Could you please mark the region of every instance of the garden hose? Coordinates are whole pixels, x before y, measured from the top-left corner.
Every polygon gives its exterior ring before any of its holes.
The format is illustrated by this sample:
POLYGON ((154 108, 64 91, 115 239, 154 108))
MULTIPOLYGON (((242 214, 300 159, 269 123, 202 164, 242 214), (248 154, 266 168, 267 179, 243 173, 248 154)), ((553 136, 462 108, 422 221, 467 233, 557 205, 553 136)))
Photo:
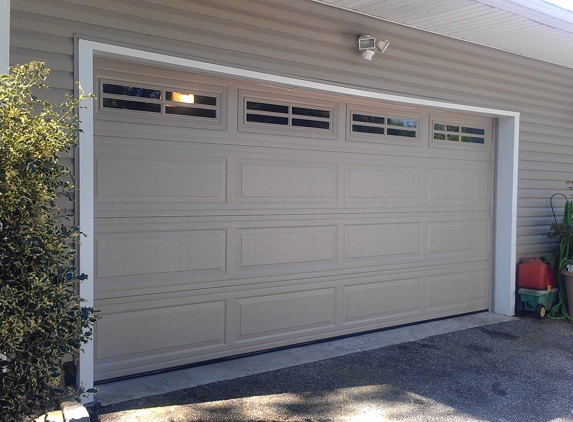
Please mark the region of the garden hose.
MULTIPOLYGON (((564 298, 565 296, 565 288, 563 278, 561 271, 566 265, 570 250, 569 246, 570 244, 569 239, 564 239, 562 238, 560 243, 558 260, 556 267, 559 283, 559 288, 558 301, 551 309, 548 315, 548 318, 555 319, 567 319, 573 322, 573 317, 568 314, 564 298)), ((573 213, 573 201, 567 201, 565 204, 563 220, 563 224, 571 225, 573 213)))

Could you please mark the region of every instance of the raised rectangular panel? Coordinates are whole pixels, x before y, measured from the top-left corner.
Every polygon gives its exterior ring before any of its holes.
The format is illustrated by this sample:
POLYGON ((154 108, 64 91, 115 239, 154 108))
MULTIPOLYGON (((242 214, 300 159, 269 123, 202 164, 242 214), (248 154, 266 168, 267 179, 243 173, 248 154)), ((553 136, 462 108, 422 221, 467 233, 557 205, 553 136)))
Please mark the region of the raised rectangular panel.
POLYGON ((294 265, 330 262, 335 262, 336 227, 332 226, 326 227, 312 227, 278 228, 239 230, 241 267, 248 267, 278 265, 294 265))
POLYGON ((260 198, 294 200, 336 200, 336 164, 325 164, 272 162, 270 163, 246 163, 241 165, 241 198, 260 198))
POLYGON ((450 202, 476 204, 474 203, 489 204, 491 201, 490 184, 490 174, 491 170, 488 164, 487 168, 479 169, 473 169, 451 168, 441 169, 433 168, 429 169, 428 188, 430 202, 441 202, 445 201, 450 202))
POLYGON ((380 167, 360 166, 354 165, 346 167, 346 183, 347 201, 375 199, 406 199, 410 200, 415 199, 421 200, 422 190, 422 183, 421 168, 405 167, 380 167))
POLYGON ((127 197, 146 198, 186 198, 202 202, 225 202, 225 188, 226 160, 222 158, 194 157, 184 161, 173 161, 99 158, 96 162, 96 196, 101 197, 114 197, 123 198, 127 197))
POLYGON ((449 274, 430 276, 427 279, 426 303, 429 309, 441 308, 475 303, 480 302, 487 306, 489 293, 489 270, 472 270, 474 271, 461 272, 453 274, 449 274))
POLYGON ((474 254, 487 257, 489 256, 489 248, 491 228, 491 224, 489 220, 475 220, 471 221, 428 222, 429 237, 429 256, 446 254, 450 255, 469 254, 474 254))
POLYGON ((138 234, 118 233, 96 241, 97 261, 97 276, 101 278, 133 275, 154 274, 191 271, 225 271, 225 242, 226 234, 225 230, 197 230, 178 232, 161 232, 138 234))
POLYGON ((310 291, 281 294, 247 298, 239 300, 240 311, 240 337, 282 333, 318 327, 331 326, 335 324, 335 289, 324 289, 310 291))
POLYGON ((396 223, 394 224, 386 224, 354 225, 345 227, 345 237, 346 243, 345 254, 346 260, 377 259, 420 256, 421 234, 420 223, 396 223))
POLYGON ((224 343, 225 302, 220 301, 209 303, 170 307, 166 305, 164 308, 105 315, 96 325, 96 359, 114 358, 131 354, 139 354, 162 349, 167 349, 184 346, 199 347, 224 343))
POLYGON ((350 286, 345 288, 345 300, 346 322, 354 320, 367 319, 390 314, 400 314, 419 310, 419 300, 420 278, 413 278, 386 282, 372 283, 350 286))

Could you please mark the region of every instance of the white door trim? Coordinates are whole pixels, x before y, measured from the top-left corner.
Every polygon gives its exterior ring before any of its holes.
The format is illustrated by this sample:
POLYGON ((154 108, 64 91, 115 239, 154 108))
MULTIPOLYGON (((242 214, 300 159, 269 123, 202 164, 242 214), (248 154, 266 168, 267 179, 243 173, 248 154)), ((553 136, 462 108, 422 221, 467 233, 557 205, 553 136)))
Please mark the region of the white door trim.
MULTIPOLYGON (((200 72, 300 88, 310 89, 325 92, 448 111, 484 115, 498 119, 496 147, 494 205, 494 227, 492 312, 513 316, 515 284, 517 196, 519 130, 519 112, 449 103, 431 100, 411 98, 377 92, 345 87, 281 76, 204 62, 80 39, 78 43, 79 81, 87 93, 95 93, 93 66, 94 55, 101 55, 193 70, 200 72)), ((89 278, 80 285, 80 293, 89 306, 93 306, 94 242, 94 208, 93 115, 94 101, 90 100, 84 103, 87 108, 80 109, 81 129, 79 144, 79 225, 86 236, 79 249, 79 267, 81 272, 88 274, 89 278)), ((84 351, 80 358, 78 383, 88 386, 93 386, 93 370, 94 346, 92 341, 83 347, 84 351)))

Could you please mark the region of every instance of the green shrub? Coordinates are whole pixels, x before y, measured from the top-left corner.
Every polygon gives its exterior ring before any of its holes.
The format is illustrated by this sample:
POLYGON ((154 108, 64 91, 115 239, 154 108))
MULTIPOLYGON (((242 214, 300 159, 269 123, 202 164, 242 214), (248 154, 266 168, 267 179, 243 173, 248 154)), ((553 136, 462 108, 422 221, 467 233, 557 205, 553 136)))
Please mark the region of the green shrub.
POLYGON ((83 306, 76 291, 78 282, 87 278, 72 265, 75 253, 74 246, 81 234, 78 227, 73 226, 72 216, 57 208, 56 201, 60 196, 73 200, 75 190, 70 170, 60 162, 60 155, 69 153, 77 140, 78 122, 75 111, 84 95, 77 100, 70 98, 60 106, 41 101, 34 95, 44 84, 49 71, 42 63, 35 62, 11 68, 9 73, 0 77, 0 421, 17 421, 53 408, 60 391, 62 359, 67 354, 77 355, 82 345, 90 339, 92 327, 96 319, 93 308, 83 306))

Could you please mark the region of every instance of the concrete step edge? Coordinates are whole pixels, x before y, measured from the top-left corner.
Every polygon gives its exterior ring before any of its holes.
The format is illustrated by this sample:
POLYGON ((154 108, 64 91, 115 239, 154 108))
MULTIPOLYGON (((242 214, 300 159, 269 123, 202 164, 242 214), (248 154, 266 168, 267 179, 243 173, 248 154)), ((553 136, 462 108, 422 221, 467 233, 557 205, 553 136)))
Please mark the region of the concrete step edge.
POLYGON ((63 414, 64 422, 90 422, 90 417, 88 412, 85 406, 81 403, 74 400, 71 398, 63 400, 60 404, 61 409, 63 414))

